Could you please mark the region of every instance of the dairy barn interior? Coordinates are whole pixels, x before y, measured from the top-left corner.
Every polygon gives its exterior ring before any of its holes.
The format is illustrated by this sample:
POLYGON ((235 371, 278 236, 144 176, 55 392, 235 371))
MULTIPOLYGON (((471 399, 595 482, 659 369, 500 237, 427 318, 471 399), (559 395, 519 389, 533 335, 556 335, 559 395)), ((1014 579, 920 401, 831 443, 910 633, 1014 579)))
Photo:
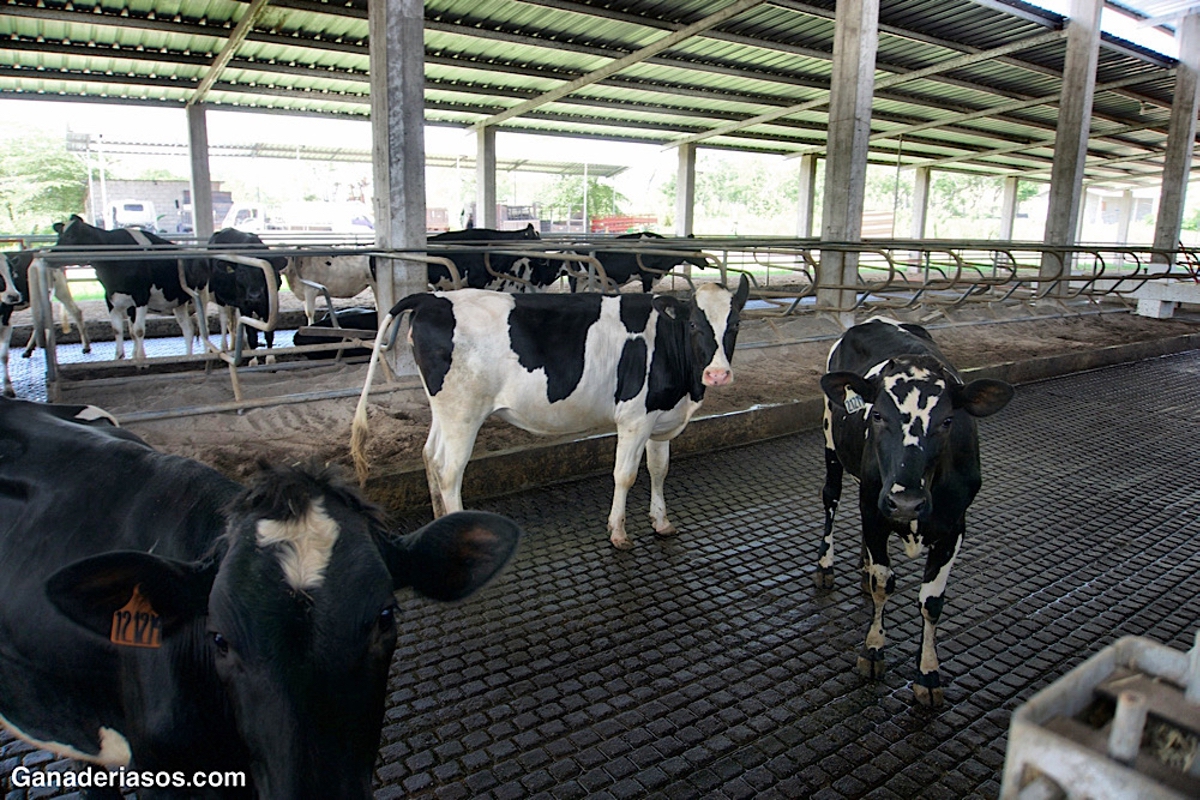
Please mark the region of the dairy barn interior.
MULTIPOLYGON (((319 2, 315 0, 7 0, 0 7, 0 100, 117 106, 130 116, 168 109, 185 122, 187 141, 105 143, 109 154, 186 156, 190 179, 153 198, 146 187, 90 187, 83 218, 107 228, 144 224, 152 204, 161 242, 61 247, 54 235, 0 231, 10 250, 28 253, 28 307, 13 312, 8 368, 18 400, 99 408, 157 450, 207 464, 226 482, 250 482, 259 464, 331 463, 355 482, 351 429, 360 395, 370 428, 361 492, 387 514, 387 530, 405 534, 435 520, 424 449, 432 408, 406 340, 410 323, 379 325, 398 300, 427 291, 559 296, 588 291, 635 306, 647 280, 659 319, 718 285, 748 285, 728 381, 711 385, 675 442, 664 491, 674 532, 654 520, 658 491, 642 467, 625 500, 630 549, 609 544, 617 439, 609 428, 536 436, 493 416, 481 428, 461 483, 464 506, 511 518, 524 532, 508 565, 470 598, 442 604, 402 587, 369 787, 349 781, 329 794, 302 783, 228 795, 478 798, 1127 798, 1200 796, 1200 537, 1194 454, 1200 441, 1200 265, 1186 220, 1198 104, 1200 16, 1187 0, 1063 0, 1050 8, 1014 0, 809 0, 319 2), (890 602, 877 618, 879 559, 863 542, 858 483, 849 479, 827 535, 826 359, 846 331, 877 316, 924 328, 969 385, 1015 387, 1008 406, 977 421, 981 480, 949 570, 890 536, 890 602), (197 289, 181 304, 208 333, 193 341, 170 313, 147 318, 144 358, 120 358, 103 301, 80 302, 88 348, 52 295, 59 281, 161 261, 241 265, 262 272, 266 313, 237 315, 224 343, 217 311, 197 289), (611 179, 628 167, 590 154, 607 141, 654 146, 669 160, 675 195, 667 215, 547 214, 533 204, 505 202, 504 177, 530 173, 611 179), (369 164, 356 212, 326 226, 232 197, 210 169, 217 155, 369 164), (746 235, 696 225, 704 154, 761 156, 796 185, 781 235, 746 235), (209 116, 232 111, 282 127, 324 118, 370 122, 370 146, 209 144, 209 116), (952 239, 937 237, 936 181, 947 174, 997 182, 997 229, 952 239), (328 274, 275 284, 267 258, 370 267, 369 282, 342 298, 328 274), (869 206, 864 187, 872 169, 911 186, 904 216, 869 206), (426 178, 439 168, 470 176, 470 211, 433 202, 426 178), (575 158, 527 158, 504 150, 521 133, 574 143, 575 158), (449 160, 425 151, 431 128, 471 139, 471 154, 449 160), (209 241, 227 221, 255 228, 270 251, 209 241), (432 237, 468 227, 505 232, 463 245, 432 237), (1033 234, 1024 198, 1041 202, 1033 234)), ((16 605, 14 567, 0 567, 0 687, 0 784, 5 798, 134 796, 141 783, 104 795, 79 777, 169 767, 138 751, 136 725, 101 724, 126 750, 64 744, 52 725, 84 704, 67 689, 49 690, 38 725, 15 718, 12 702, 54 670, 22 655, 16 605)), ((28 499, 21 475, 2 477, 26 440, 6 429, 0 452, 0 499, 28 499)), ((195 686, 146 684, 161 721, 195 686)), ((62 478, 87 486, 95 465, 64 461, 62 478)), ((92 163, 100 142, 76 135, 68 146, 92 163)), ((573 333, 546 323, 538 337, 566 348, 573 333)), ((267 722, 227 719, 230 742, 267 722)), ((358 585, 314 589, 353 596, 358 585)))

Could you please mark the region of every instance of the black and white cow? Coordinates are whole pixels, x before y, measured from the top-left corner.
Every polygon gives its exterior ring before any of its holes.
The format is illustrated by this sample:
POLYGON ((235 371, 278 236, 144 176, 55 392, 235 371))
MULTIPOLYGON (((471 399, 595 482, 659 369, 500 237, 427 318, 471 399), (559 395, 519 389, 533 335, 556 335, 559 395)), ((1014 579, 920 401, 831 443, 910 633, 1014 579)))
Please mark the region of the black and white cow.
MULTIPOLYGON (((619 288, 636 277, 641 281, 643 292, 650 292, 657 281, 676 266, 684 263, 703 268, 709 267, 708 261, 701 257, 682 252, 677 255, 669 255, 660 253, 639 253, 628 250, 619 251, 597 250, 592 254, 601 263, 608 278, 619 288)), ((664 237, 651 231, 615 236, 615 240, 650 245, 664 237)), ((578 291, 581 279, 573 274, 569 279, 572 292, 578 291)))
MULTIPOLYGON (((448 516, 404 537, 388 531, 379 513, 328 469, 266 466, 247 488, 195 461, 155 451, 138 438, 104 420, 91 409, 0 399, 0 724, 38 747, 93 764, 178 773, 244 771, 250 787, 218 796, 274 798, 369 798, 384 710, 388 670, 401 628, 394 592, 406 586, 440 601, 467 597, 497 572, 514 552, 520 533, 515 522, 475 511, 448 516)), ((178 790, 168 796, 212 796, 178 790)))
MULTIPOLYGON (((221 312, 221 339, 223 348, 227 332, 236 336, 239 315, 264 321, 268 319, 270 311, 268 288, 265 272, 258 267, 214 257, 208 260, 208 273, 207 282, 213 298, 221 312)), ((227 249, 238 254, 258 257, 256 252, 270 250, 255 233, 225 228, 212 234, 208 243, 211 249, 227 249)), ((280 256, 270 257, 264 253, 263 257, 272 267, 276 291, 282 284, 281 274, 288 265, 288 259, 280 256)), ((246 326, 248 344, 251 349, 258 349, 258 330, 252 326, 246 326)), ((263 331, 267 348, 273 347, 274 331, 263 331)))
POLYGON ((316 316, 316 305, 320 290, 309 284, 314 283, 324 287, 331 297, 352 298, 370 287, 373 297, 377 296, 375 259, 365 255, 347 255, 343 256, 299 256, 289 258, 285 273, 291 290, 304 304, 308 325, 314 325, 316 316))
MULTIPOLYGON (((158 313, 173 313, 179 323, 188 355, 193 353, 194 330, 190 313, 191 296, 180 282, 180 260, 169 256, 158 258, 131 258, 124 260, 99 259, 89 262, 105 291, 105 298, 116 340, 116 359, 124 359, 124 320, 128 320, 131 338, 134 342, 134 358, 139 364, 145 360, 144 338, 147 311, 158 313)), ((129 228, 106 230, 89 225, 77 215, 72 215, 68 222, 53 224, 58 237, 55 247, 81 248, 173 246, 170 242, 150 232, 129 228)))
MULTIPOLYGON (((454 262, 466 286, 470 288, 520 292, 545 288, 556 280, 561 270, 554 262, 545 258, 488 252, 490 248, 504 249, 504 242, 540 241, 540 235, 530 223, 521 230, 499 230, 484 228, 474 228, 447 232, 428 237, 428 244, 460 243, 469 246, 461 250, 431 250, 430 255, 448 257, 454 262)), ((442 265, 429 264, 428 277, 430 285, 436 289, 447 290, 452 288, 450 272, 442 265)))
MULTIPOLYGON (((33 253, 29 251, 5 253, 0 262, 0 360, 3 364, 3 395, 12 398, 15 394, 8 367, 8 360, 12 330, 11 319, 14 312, 28 307, 30 298, 28 272, 33 260, 33 253)), ((50 269, 55 299, 64 307, 63 332, 69 332, 69 320, 73 320, 79 330, 83 353, 90 353, 91 347, 80 309, 74 302, 63 269, 50 269)), ((36 345, 36 336, 31 334, 23 355, 26 359, 31 355, 36 345)))
POLYGON ((874 602, 874 616, 857 666, 866 677, 877 678, 884 673, 884 607, 895 586, 887 547, 891 533, 901 536, 909 558, 928 550, 919 597, 924 630, 913 691, 919 703, 937 706, 943 702, 936 649, 936 626, 941 615, 948 577, 966 531, 966 511, 982 484, 976 419, 1002 410, 1014 394, 1009 383, 984 378, 965 385, 924 328, 878 317, 848 330, 832 347, 821 385, 826 397, 824 418, 826 481, 823 491, 824 532, 815 579, 819 588, 833 586, 833 518, 840 499, 843 469, 860 481, 863 585, 874 602))
POLYGON ((717 284, 702 285, 690 301, 651 295, 512 295, 477 290, 411 295, 395 305, 382 323, 353 425, 352 449, 361 480, 366 474, 367 399, 380 348, 396 315, 412 310, 410 340, 433 414, 424 455, 435 515, 461 509, 461 482, 479 427, 492 413, 527 431, 544 435, 576 433, 597 429, 617 430, 615 489, 608 525, 612 544, 624 550, 633 546, 626 530, 626 498, 645 450, 651 481, 650 515, 655 531, 663 536, 676 531, 667 516, 662 486, 669 464, 669 442, 683 430, 704 399, 706 387, 729 385, 740 314, 749 293, 744 275, 735 294, 717 284))

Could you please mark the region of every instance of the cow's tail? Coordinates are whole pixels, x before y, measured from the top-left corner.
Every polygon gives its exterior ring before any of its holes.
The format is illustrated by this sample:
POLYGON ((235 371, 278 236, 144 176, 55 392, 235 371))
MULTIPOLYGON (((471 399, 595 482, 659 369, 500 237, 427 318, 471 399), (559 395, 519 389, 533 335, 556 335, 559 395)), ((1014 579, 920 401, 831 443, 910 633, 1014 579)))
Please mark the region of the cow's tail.
POLYGON ((356 475, 360 486, 365 486, 369 474, 370 464, 366 454, 366 448, 369 438, 369 428, 367 410, 368 398, 385 340, 398 317, 407 311, 416 309, 427 294, 416 294, 404 298, 393 307, 379 325, 363 388, 357 405, 352 423, 350 449, 356 475))

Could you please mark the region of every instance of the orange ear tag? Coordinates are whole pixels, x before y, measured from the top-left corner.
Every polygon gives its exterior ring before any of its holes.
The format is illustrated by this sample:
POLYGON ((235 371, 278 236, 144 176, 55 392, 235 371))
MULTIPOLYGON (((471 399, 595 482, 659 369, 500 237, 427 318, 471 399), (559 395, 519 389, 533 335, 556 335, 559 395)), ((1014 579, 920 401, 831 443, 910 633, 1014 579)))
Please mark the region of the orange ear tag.
POLYGON ((153 609, 149 601, 141 593, 138 584, 127 604, 113 614, 110 640, 117 645, 150 648, 157 648, 161 646, 161 618, 153 609))

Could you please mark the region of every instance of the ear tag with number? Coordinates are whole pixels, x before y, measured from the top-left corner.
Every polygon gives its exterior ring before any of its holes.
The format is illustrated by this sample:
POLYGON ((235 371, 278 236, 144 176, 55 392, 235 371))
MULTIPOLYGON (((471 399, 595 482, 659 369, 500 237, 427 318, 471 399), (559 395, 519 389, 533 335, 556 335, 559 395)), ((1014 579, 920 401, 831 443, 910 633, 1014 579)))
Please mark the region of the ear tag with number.
POLYGON ((846 389, 846 394, 843 406, 847 413, 855 413, 864 409, 866 404, 862 397, 850 389, 846 389))
POLYGON ((161 617, 152 607, 148 599, 141 594, 140 585, 135 587, 130 600, 113 614, 110 640, 117 645, 150 648, 157 648, 161 646, 161 617))

